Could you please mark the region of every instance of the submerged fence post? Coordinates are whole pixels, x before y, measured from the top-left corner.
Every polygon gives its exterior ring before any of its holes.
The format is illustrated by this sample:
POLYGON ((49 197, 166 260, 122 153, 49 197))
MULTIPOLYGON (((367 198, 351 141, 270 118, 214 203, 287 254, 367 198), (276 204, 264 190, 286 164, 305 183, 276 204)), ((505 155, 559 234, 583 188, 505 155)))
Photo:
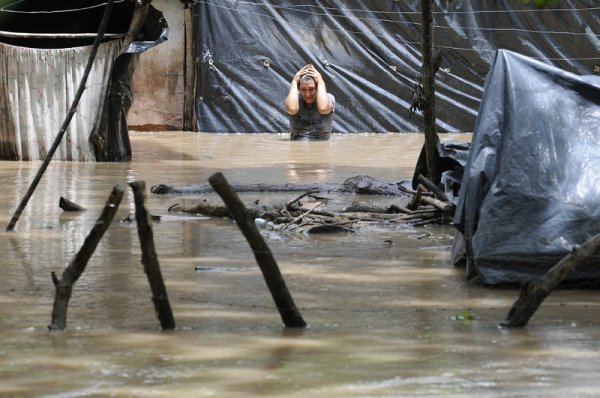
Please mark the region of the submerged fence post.
POLYGON ((117 185, 113 189, 102 212, 91 231, 88 235, 79 251, 64 271, 59 281, 54 272, 52 273, 52 277, 56 290, 55 299, 53 307, 51 324, 47 327, 51 330, 64 330, 66 327, 66 321, 68 304, 72 293, 73 286, 85 270, 86 266, 98 243, 114 218, 124 193, 123 187, 117 185))
POLYGON ((138 228, 138 233, 142 254, 142 263, 153 295, 152 299, 156 313, 162 329, 175 329, 175 322, 158 261, 153 238, 153 231, 149 221, 149 214, 146 209, 145 203, 146 201, 145 186, 145 182, 141 181, 139 182, 133 182, 129 184, 133 191, 134 195, 136 211, 136 220, 138 228))
POLYGON ((546 272, 539 280, 526 283, 521 289, 519 296, 511 308, 505 320, 501 322, 499 326, 506 328, 525 327, 530 319, 535 313, 542 303, 551 292, 555 288, 563 281, 565 277, 577 267, 586 262, 593 256, 600 251, 600 234, 597 234, 581 245, 576 247, 568 254, 546 272))
POLYGON ((239 198, 237 194, 233 191, 222 173, 215 173, 209 178, 209 182, 221 197, 253 251, 257 262, 269 289, 283 321, 286 327, 305 327, 306 323, 295 305, 277 264, 269 248, 257 228, 253 220, 249 218, 245 207, 239 198))

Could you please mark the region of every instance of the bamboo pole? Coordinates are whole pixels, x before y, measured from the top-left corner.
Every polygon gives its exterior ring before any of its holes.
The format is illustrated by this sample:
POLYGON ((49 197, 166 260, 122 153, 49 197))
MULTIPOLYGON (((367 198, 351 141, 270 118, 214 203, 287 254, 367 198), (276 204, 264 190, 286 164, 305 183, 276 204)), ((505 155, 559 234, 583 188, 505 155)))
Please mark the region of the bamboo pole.
POLYGON ((91 50, 86 67, 74 99, 59 132, 58 133, 44 160, 25 195, 14 213, 6 228, 6 232, 12 232, 16 223, 34 192, 50 162, 55 152, 60 144, 74 114, 85 89, 85 86, 100 44, 104 35, 105 30, 109 20, 114 0, 107 0, 106 6, 104 12, 97 35, 91 50))
POLYGON ((257 262, 269 289, 271 293, 276 306, 286 327, 305 327, 306 323, 303 319, 292 298, 277 264, 269 248, 255 225, 254 220, 249 217, 245 207, 235 192, 231 188, 222 173, 215 173, 209 179, 210 183, 223 200, 249 244, 254 253, 257 262))
POLYGON ((147 211, 145 204, 146 200, 145 187, 145 182, 141 181, 137 182, 133 182, 129 184, 133 191, 136 209, 136 219, 138 226, 138 233, 142 254, 142 262, 152 293, 152 301, 162 329, 175 329, 175 323, 170 304, 158 261, 153 238, 153 231, 149 221, 150 215, 147 211))
POLYGON ((79 251, 68 266, 64 271, 59 281, 54 272, 52 273, 52 277, 56 290, 51 323, 48 327, 51 330, 64 330, 66 327, 66 322, 68 305, 72 292, 73 286, 83 273, 90 258, 102 237, 112 221, 117 211, 125 190, 122 187, 117 185, 113 189, 107 201, 103 211, 85 240, 79 251))

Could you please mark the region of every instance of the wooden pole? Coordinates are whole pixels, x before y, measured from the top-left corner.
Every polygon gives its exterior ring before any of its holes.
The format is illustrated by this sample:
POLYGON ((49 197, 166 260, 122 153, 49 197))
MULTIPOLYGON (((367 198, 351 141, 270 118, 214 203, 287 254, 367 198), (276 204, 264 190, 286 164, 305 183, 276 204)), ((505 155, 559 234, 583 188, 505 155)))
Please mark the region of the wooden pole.
POLYGON ((562 282, 567 275, 580 265, 586 262, 594 255, 600 251, 600 234, 597 234, 582 245, 575 248, 543 275, 540 280, 526 283, 522 288, 519 297, 515 302, 509 312, 506 319, 498 325, 505 328, 521 327, 525 327, 530 319, 551 291, 562 282))
POLYGON ((195 73, 195 67, 196 65, 193 50, 193 25, 192 4, 186 3, 184 11, 185 45, 184 67, 185 71, 184 80, 183 131, 196 131, 195 114, 195 82, 196 78, 195 73))
MULTIPOLYGON (((54 39, 72 39, 93 38, 97 36, 97 33, 32 33, 16 32, 4 31, 0 30, 0 37, 22 38, 29 39, 33 38, 54 39)), ((125 37, 125 34, 119 33, 105 33, 104 36, 106 38, 121 38, 125 37)))
POLYGON ((433 14, 432 9, 433 7, 432 0, 421 0, 422 28, 422 72, 424 96, 426 101, 424 113, 425 129, 425 146, 427 169, 427 175, 431 181, 437 184, 440 182, 440 175, 438 165, 438 157, 436 145, 439 139, 436 132, 435 97, 435 78, 434 55, 433 42, 434 44, 433 14))
POLYGON ((77 109, 78 104, 83 94, 88 77, 92 67, 99 46, 102 41, 107 24, 109 20, 114 0, 107 0, 106 6, 96 38, 92 47, 84 73, 73 101, 60 130, 57 135, 44 160, 25 195, 14 213, 6 228, 6 232, 12 232, 16 223, 34 192, 50 162, 56 150, 60 144, 73 116, 77 109))
POLYGON ((254 253, 255 257, 283 321, 286 327, 305 327, 306 323, 295 305, 277 264, 269 248, 255 225, 254 220, 249 217, 244 205, 241 201, 236 193, 231 188, 222 173, 215 173, 209 179, 210 183, 223 200, 249 244, 254 253))
POLYGON ((149 10, 150 4, 152 0, 137 0, 135 2, 134 9, 131 21, 122 44, 122 49, 124 50, 134 41, 141 30, 144 24, 149 10))
POLYGON ((118 185, 114 187, 108 199, 103 211, 81 247, 79 251, 68 266, 64 271, 59 281, 53 271, 52 277, 56 290, 51 323, 48 327, 51 330, 64 330, 66 327, 66 321, 68 304, 72 293, 73 286, 84 271, 89 260, 96 248, 98 243, 114 218, 124 193, 124 189, 118 185))
POLYGON ((438 199, 445 202, 450 202, 450 201, 446 195, 439 187, 426 177, 419 173, 418 177, 418 181, 422 184, 430 191, 435 194, 438 199))
POLYGON ((138 232, 142 254, 142 263, 153 295, 152 299, 157 317, 158 318, 162 329, 175 329, 175 323, 167 293, 160 269, 153 239, 153 231, 149 221, 150 215, 146 209, 145 181, 133 182, 129 184, 133 191, 136 209, 136 219, 138 227, 138 232))

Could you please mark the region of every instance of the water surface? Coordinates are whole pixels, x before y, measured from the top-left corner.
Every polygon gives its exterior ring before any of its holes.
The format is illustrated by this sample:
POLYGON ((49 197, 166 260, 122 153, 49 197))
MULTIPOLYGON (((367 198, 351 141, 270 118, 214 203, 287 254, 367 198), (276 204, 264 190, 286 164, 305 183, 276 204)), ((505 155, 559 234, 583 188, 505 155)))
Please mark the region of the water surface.
MULTIPOLYGON (((497 327, 518 295, 516 290, 487 289, 465 283, 463 270, 449 264, 454 230, 441 226, 366 225, 352 234, 314 237, 264 233, 299 309, 310 326, 303 330, 285 329, 246 241, 232 221, 197 216, 167 214, 172 204, 219 199, 213 194, 185 196, 148 194, 148 209, 164 218, 153 224, 156 248, 178 329, 161 332, 150 299, 150 290, 140 262, 141 255, 135 224, 118 222, 134 210, 132 192, 127 191, 119 211, 73 291, 65 332, 48 333, 54 293, 50 272, 61 273, 83 243, 114 185, 142 179, 147 184, 203 184, 211 174, 220 170, 230 182, 253 183, 320 182, 339 183, 351 176, 366 174, 385 182, 410 178, 422 143, 421 134, 381 134, 335 135, 329 142, 290 142, 285 135, 222 135, 179 133, 132 133, 133 161, 121 163, 86 163, 52 162, 13 233, 0 232, 0 397, 425 397, 434 396, 457 397, 583 397, 600 395, 599 309, 596 291, 560 291, 552 294, 525 330, 501 330, 497 327), (86 213, 66 214, 57 206, 61 195, 89 209, 86 213), (467 309, 476 317, 473 321, 459 319, 467 309)), ((0 223, 5 227, 41 163, 4 161, 0 163, 0 223)), ((295 194, 244 194, 240 196, 248 203, 290 200, 295 194)), ((391 205, 396 198, 336 196, 338 203, 362 200, 391 205)), ((468 135, 443 136, 443 139, 470 140, 468 135)))

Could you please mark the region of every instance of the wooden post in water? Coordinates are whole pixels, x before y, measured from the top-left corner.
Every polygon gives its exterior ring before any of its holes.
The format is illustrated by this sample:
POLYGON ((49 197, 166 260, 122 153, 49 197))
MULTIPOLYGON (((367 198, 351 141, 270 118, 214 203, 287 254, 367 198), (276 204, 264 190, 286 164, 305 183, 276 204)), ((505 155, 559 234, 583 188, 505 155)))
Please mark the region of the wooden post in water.
POLYGON ((499 326, 507 328, 520 327, 525 327, 530 319, 534 314, 542 303, 551 292, 555 288, 563 281, 565 277, 577 267, 587 261, 600 250, 600 234, 598 234, 574 249, 544 274, 540 280, 526 283, 522 288, 519 296, 510 310, 505 320, 501 322, 499 326))
POLYGON ((96 248, 98 243, 114 218, 125 190, 119 186, 115 186, 107 201, 103 211, 78 252, 72 261, 64 271, 59 281, 54 272, 52 273, 52 277, 56 290, 51 323, 48 327, 51 330, 64 330, 66 327, 66 321, 68 304, 72 293, 73 286, 84 271, 89 260, 96 248))
POLYGON ((136 220, 138 227, 138 233, 142 254, 142 263, 150 285, 154 307, 162 329, 175 329, 175 323, 167 293, 160 269, 153 239, 153 231, 149 221, 150 216, 146 209, 145 203, 146 201, 145 186, 145 182, 141 181, 137 182, 133 182, 129 184, 133 191, 136 209, 136 220))
POLYGON ((209 182, 221 197, 253 251, 257 262, 269 289, 283 321, 286 327, 306 327, 306 323, 295 305, 277 264, 269 248, 255 225, 254 220, 249 217, 245 207, 235 192, 231 188, 222 173, 215 173, 209 178, 209 182))

